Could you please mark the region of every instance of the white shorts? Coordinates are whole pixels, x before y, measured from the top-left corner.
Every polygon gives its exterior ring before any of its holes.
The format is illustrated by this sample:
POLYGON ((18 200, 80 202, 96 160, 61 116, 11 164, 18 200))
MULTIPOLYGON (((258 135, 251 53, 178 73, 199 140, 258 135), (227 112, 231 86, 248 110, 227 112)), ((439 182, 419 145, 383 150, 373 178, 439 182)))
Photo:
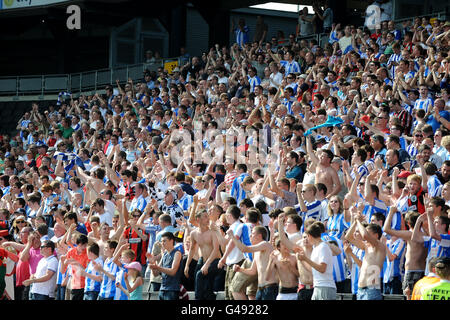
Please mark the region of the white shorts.
POLYGON ((279 293, 277 296, 276 300, 297 300, 298 298, 298 297, 297 293, 279 293))

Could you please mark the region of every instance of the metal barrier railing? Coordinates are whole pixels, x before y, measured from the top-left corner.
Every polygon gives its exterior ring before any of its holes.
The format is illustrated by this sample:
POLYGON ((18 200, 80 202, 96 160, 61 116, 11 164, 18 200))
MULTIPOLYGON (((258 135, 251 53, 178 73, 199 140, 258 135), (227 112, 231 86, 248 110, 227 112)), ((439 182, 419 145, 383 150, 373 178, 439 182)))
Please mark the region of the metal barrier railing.
MULTIPOLYGON (((438 11, 440 12, 436 12, 428 14, 424 14, 418 15, 420 17, 438 18, 439 20, 446 19, 446 11, 438 11)), ((394 20, 394 21, 396 25, 400 25, 402 23, 406 21, 413 21, 417 16, 411 17, 412 16, 403 18, 397 19, 394 20)))
POLYGON ((163 67, 166 62, 178 61, 178 66, 180 64, 182 57, 176 57, 172 58, 165 58, 159 63, 143 63, 118 67, 101 69, 78 73, 66 74, 33 75, 21 76, 0 77, 0 96, 9 96, 13 95, 17 96, 53 94, 63 91, 69 91, 73 93, 85 92, 91 90, 99 90, 104 89, 105 85, 114 84, 118 80, 122 83, 127 81, 130 77, 134 81, 142 79, 145 70, 156 71, 159 67, 163 67))

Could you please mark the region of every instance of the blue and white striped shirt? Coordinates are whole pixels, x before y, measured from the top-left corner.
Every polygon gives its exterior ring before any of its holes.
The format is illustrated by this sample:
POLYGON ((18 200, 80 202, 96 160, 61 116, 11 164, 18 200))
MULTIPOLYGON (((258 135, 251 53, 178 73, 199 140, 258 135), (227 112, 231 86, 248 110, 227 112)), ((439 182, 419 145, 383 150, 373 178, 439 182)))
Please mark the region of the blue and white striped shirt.
POLYGON ((433 257, 450 257, 450 235, 446 234, 440 234, 441 238, 441 242, 428 236, 424 236, 424 244, 425 248, 428 248, 427 262, 427 266, 425 272, 426 276, 430 271, 429 269, 428 271, 428 261, 433 257))
POLYGON ((415 158, 418 153, 418 148, 413 144, 415 143, 411 143, 407 148, 406 150, 411 157, 411 158, 415 158))
POLYGON ((394 260, 390 261, 386 256, 386 261, 383 278, 383 283, 387 283, 393 280, 394 277, 401 277, 403 273, 402 270, 402 265, 404 261, 404 258, 406 250, 406 245, 403 239, 399 238, 394 241, 390 240, 387 241, 387 246, 392 254, 398 256, 394 260))
MULTIPOLYGON (((399 230, 401 229, 402 219, 401 215, 402 217, 401 211, 396 211, 393 215, 391 223, 391 229, 395 230, 399 230)), ((388 213, 390 210, 390 206, 386 208, 388 213)), ((390 236, 387 235, 386 236, 389 240, 390 236)), ((406 198, 407 200, 407 197, 406 198)))
POLYGON ((241 175, 235 178, 232 184, 231 193, 230 193, 232 197, 236 199, 237 203, 238 206, 242 200, 246 198, 246 193, 242 187, 241 185, 245 177, 246 177, 250 174, 247 173, 242 173, 241 175))
MULTIPOLYGON (((241 241, 244 245, 249 246, 251 245, 250 236, 251 232, 248 225, 239 221, 237 221, 230 226, 230 227, 235 237, 239 237, 239 241, 241 241)), ((253 255, 250 253, 242 253, 236 246, 231 252, 226 261, 227 265, 233 264, 239 262, 242 258, 242 254, 247 258, 251 260, 253 259, 253 255)))
POLYGON ((437 253, 437 257, 450 257, 450 235, 448 234, 441 234, 441 239, 439 242, 438 250, 437 253))
POLYGON ((343 241, 326 233, 322 233, 321 236, 322 241, 328 242, 331 241, 336 241, 337 244, 341 251, 340 255, 334 256, 333 257, 333 273, 334 281, 336 282, 340 282, 345 280, 346 278, 347 270, 345 262, 344 254, 343 241))
POLYGON ((427 185, 428 193, 431 197, 440 196, 442 187, 442 184, 435 174, 433 175, 428 177, 427 185))
POLYGON ((160 225, 154 225, 152 220, 147 226, 145 229, 146 234, 148 234, 149 238, 149 240, 147 252, 151 253, 152 251, 153 246, 156 241, 156 235, 162 230, 160 225))
POLYGON ((294 207, 304 221, 309 218, 313 218, 317 220, 319 220, 322 207, 321 206, 321 201, 319 200, 315 200, 314 202, 310 203, 305 201, 305 203, 307 210, 306 212, 302 212, 299 204, 295 205, 294 207))
MULTIPOLYGON (((369 170, 365 164, 361 164, 358 168, 358 170, 357 170, 360 175, 360 180, 365 176, 369 174, 369 170)), ((353 180, 355 179, 355 175, 352 170, 352 173, 351 171, 350 175, 353 180)))
MULTIPOLYGON (((124 279, 124 274, 128 272, 128 271, 123 264, 121 268, 120 266, 118 273, 117 271, 116 276, 115 283, 121 283, 124 288, 126 288, 125 277, 124 279)), ((118 289, 115 292, 114 300, 129 300, 128 297, 122 290, 118 289)))
MULTIPOLYGON (((89 278, 90 277, 85 277, 85 285, 84 292, 89 292, 93 291, 98 292, 100 291, 101 283, 102 282, 99 282, 89 278)), ((86 269, 86 273, 97 276, 101 273, 97 271, 94 267, 93 261, 91 261, 90 261, 86 269)), ((98 258, 94 260, 96 263, 103 266, 103 260, 99 256, 98 258)))
POLYGON ((286 86, 285 88, 289 87, 293 89, 295 95, 297 92, 298 88, 298 84, 295 82, 292 83, 287 85, 286 86))
POLYGON ((285 76, 286 76, 290 73, 301 73, 301 69, 297 61, 293 60, 290 62, 285 60, 281 60, 280 62, 281 66, 283 66, 285 70, 285 76))
POLYGON ((343 213, 337 213, 328 218, 327 226, 327 230, 329 235, 336 238, 341 239, 344 232, 350 227, 349 223, 345 221, 343 213))
MULTIPOLYGON (((358 290, 358 286, 359 274, 360 269, 358 265, 353 261, 352 263, 351 272, 351 288, 352 294, 357 294, 358 290)), ((363 258, 365 254, 365 251, 356 247, 352 245, 352 251, 355 256, 360 260, 362 261, 363 258)))
POLYGON ((234 30, 236 35, 236 42, 240 47, 242 49, 244 45, 245 44, 249 42, 249 40, 248 36, 249 30, 248 26, 244 26, 242 32, 240 28, 237 28, 234 30))
POLYGON ((426 111, 424 112, 428 112, 428 110, 434 106, 434 101, 430 98, 428 97, 424 99, 421 98, 417 99, 414 103, 414 109, 418 109, 416 110, 422 109, 426 111))
MULTIPOLYGON (((115 282, 105 274, 103 274, 103 278, 101 283, 99 296, 103 298, 113 298, 115 295, 116 291, 115 282)), ((112 258, 106 258, 106 259, 103 265, 104 270, 111 274, 116 275, 119 270, 119 266, 115 263, 113 262, 112 258)))
POLYGON ((251 77, 248 75, 247 74, 247 78, 250 85, 250 92, 254 92, 256 86, 261 84, 261 79, 257 76, 251 77))
MULTIPOLYGON (((294 207, 297 212, 301 217, 304 222, 307 218, 312 218, 318 221, 320 220, 321 216, 322 206, 322 202, 319 200, 315 200, 314 202, 310 203, 305 201, 305 203, 307 210, 306 212, 302 212, 301 207, 300 209, 300 204, 295 205, 294 207)), ((304 233, 304 226, 303 223, 300 231, 304 233)))
MULTIPOLYGON (((376 198, 374 200, 374 204, 373 206, 368 203, 369 202, 364 201, 364 205, 363 214, 366 218, 368 223, 369 221, 370 223, 371 218, 374 213, 382 213, 385 217, 387 213, 387 207, 385 203, 381 200, 380 200, 376 198)), ((358 206, 360 205, 359 203, 358 206)))
POLYGON ((294 114, 292 110, 292 106, 295 101, 296 101, 294 97, 292 97, 289 99, 283 98, 282 102, 280 103, 287 107, 287 113, 291 115, 295 115, 294 114))
POLYGON ((136 209, 140 210, 142 214, 147 205, 147 202, 143 195, 140 195, 137 199, 135 196, 131 202, 129 210, 129 212, 131 212, 136 209))
MULTIPOLYGON (((400 53, 398 54, 392 54, 389 59, 387 65, 388 65, 393 62, 395 62, 397 65, 403 58, 400 53)), ((395 70, 396 66, 394 65, 392 65, 389 70, 392 78, 393 77, 395 76, 395 70)))
POLYGON ((178 201, 179 206, 185 211, 187 211, 192 203, 193 203, 193 196, 189 195, 185 193, 181 199, 179 200, 178 201))

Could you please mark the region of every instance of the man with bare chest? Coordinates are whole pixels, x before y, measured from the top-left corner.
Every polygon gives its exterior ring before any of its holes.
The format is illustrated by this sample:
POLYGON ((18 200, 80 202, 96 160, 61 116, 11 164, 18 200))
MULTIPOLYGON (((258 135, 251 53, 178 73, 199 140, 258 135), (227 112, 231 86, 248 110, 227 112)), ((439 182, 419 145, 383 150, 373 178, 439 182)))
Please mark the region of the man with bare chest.
POLYGON ((227 233, 237 247, 243 252, 250 252, 254 253, 253 263, 249 269, 243 269, 238 265, 234 265, 235 272, 242 272, 251 275, 258 274, 258 290, 256 294, 255 300, 275 300, 278 293, 278 285, 275 270, 268 272, 267 268, 271 252, 273 251, 273 247, 270 242, 266 241, 267 237, 267 228, 260 226, 255 226, 252 231, 250 240, 252 245, 248 246, 245 245, 233 236, 233 232, 230 228, 227 233))
POLYGON ((195 252, 200 248, 200 256, 196 266, 195 275, 195 300, 215 300, 215 295, 213 291, 214 287, 214 280, 218 272, 217 265, 220 258, 219 245, 218 240, 214 232, 209 227, 209 217, 206 210, 200 210, 195 216, 199 227, 191 232, 191 245, 184 272, 186 277, 189 278, 189 266, 195 252))
POLYGON ((295 255, 291 254, 289 249, 281 243, 281 239, 277 239, 275 243, 277 251, 272 251, 270 256, 269 263, 267 271, 269 274, 274 268, 278 276, 279 282, 279 292, 276 300, 297 300, 297 287, 299 273, 297 267, 297 260, 295 255))
MULTIPOLYGON (((304 261, 297 259, 298 281, 297 300, 310 301, 313 293, 313 279, 312 270, 308 267, 304 261)), ((287 248, 291 251, 296 252, 302 251, 310 259, 313 247, 308 241, 305 232, 302 237, 302 238, 295 243, 288 239, 284 230, 284 222, 286 218, 284 212, 278 216, 278 233, 281 243, 287 248)))
POLYGON ((384 225, 384 232, 390 235, 402 238, 407 244, 405 256, 405 272, 403 284, 403 291, 408 300, 409 300, 413 289, 416 282, 421 279, 424 275, 426 264, 426 258, 428 253, 428 249, 424 245, 421 232, 419 229, 421 228, 421 223, 416 227, 416 223, 420 215, 418 212, 408 211, 405 216, 405 222, 408 226, 410 230, 396 230, 391 228, 391 223, 393 215, 397 209, 392 205, 384 225), (416 237, 412 237, 415 230, 416 237))
POLYGON ((382 231, 381 227, 377 224, 371 223, 365 228, 361 222, 364 218, 363 216, 359 216, 356 222, 358 230, 362 236, 365 253, 362 262, 358 284, 357 300, 382 300, 380 281, 380 277, 384 262, 386 258, 386 244, 381 241, 382 231))
POLYGON ((309 135, 306 140, 307 152, 309 158, 315 165, 316 169, 315 176, 315 184, 319 183, 323 183, 326 187, 328 191, 325 198, 330 198, 331 196, 336 195, 340 192, 342 187, 340 182, 339 177, 335 169, 331 167, 331 162, 334 157, 334 155, 331 151, 326 149, 321 149, 317 156, 314 152, 311 143, 311 139, 309 135))

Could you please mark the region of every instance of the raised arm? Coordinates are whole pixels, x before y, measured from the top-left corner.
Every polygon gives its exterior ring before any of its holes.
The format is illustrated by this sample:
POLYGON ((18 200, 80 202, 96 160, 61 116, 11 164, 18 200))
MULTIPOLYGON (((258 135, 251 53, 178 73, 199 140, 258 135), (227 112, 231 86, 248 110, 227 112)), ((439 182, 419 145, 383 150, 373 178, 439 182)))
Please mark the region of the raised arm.
MULTIPOLYGON (((441 241, 442 239, 441 235, 437 232, 434 225, 433 216, 433 212, 434 210, 430 207, 428 207, 426 211, 426 214, 428 223, 429 235, 434 239, 438 241, 441 241)), ((420 215, 423 216, 424 214, 420 215)))
POLYGON ((294 249, 296 246, 296 244, 292 242, 292 241, 288 239, 284 230, 284 225, 285 215, 286 214, 282 213, 278 216, 278 233, 281 243, 285 246, 291 251, 294 251, 294 249))
POLYGON ((254 245, 248 246, 239 241, 239 237, 238 237, 234 235, 232 230, 228 228, 227 233, 228 237, 229 236, 231 240, 238 249, 243 252, 253 252, 262 251, 267 249, 267 242, 262 242, 258 244, 254 245))
POLYGON ((315 154, 312 147, 311 139, 311 135, 308 135, 306 138, 306 143, 307 153, 308 155, 310 160, 316 165, 318 165, 319 161, 319 160, 315 154))
POLYGON ((406 241, 410 241, 412 236, 412 232, 408 230, 396 230, 391 228, 392 219, 395 212, 396 213, 397 212, 397 208, 395 206, 391 206, 383 227, 384 232, 390 235, 399 237, 406 241))

